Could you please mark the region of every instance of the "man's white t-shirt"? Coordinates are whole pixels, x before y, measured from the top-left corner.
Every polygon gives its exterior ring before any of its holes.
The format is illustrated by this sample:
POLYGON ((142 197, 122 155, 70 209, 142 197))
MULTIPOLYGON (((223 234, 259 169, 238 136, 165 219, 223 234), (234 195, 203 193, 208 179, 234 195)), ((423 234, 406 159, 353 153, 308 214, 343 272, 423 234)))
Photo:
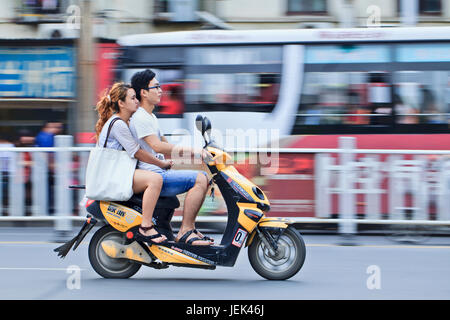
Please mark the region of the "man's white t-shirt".
MULTIPOLYGON (((151 135, 156 135, 161 140, 162 135, 163 135, 156 117, 153 113, 148 113, 143 107, 139 107, 137 111, 134 113, 130 119, 130 130, 134 138, 138 140, 140 147, 161 160, 164 160, 164 154, 156 153, 144 140, 144 138, 151 135)), ((158 171, 162 169, 155 165, 140 161, 138 163, 138 168, 153 171, 158 171)))

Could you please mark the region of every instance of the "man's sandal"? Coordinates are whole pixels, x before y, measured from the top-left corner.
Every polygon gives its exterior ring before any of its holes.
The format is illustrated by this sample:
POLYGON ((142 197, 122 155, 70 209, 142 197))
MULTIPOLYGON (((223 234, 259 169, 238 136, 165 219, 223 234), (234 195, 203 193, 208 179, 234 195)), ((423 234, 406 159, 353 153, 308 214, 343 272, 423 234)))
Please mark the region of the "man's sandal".
MULTIPOLYGON (((198 241, 209 241, 204 239, 206 238, 194 237, 188 240, 188 237, 193 233, 197 234, 196 229, 192 229, 194 230, 187 231, 180 239, 176 240, 176 242, 189 244, 190 245, 194 245, 193 242, 198 241)), ((206 246, 210 244, 204 244, 206 246)))
POLYGON ((194 229, 193 232, 199 236, 202 236, 204 237, 200 239, 202 240, 214 242, 214 239, 211 238, 207 236, 201 235, 200 234, 200 232, 196 229, 194 229))
MULTIPOLYGON (((158 244, 162 244, 167 242, 167 239, 160 242, 156 242, 152 240, 154 239, 162 237, 164 236, 159 233, 159 231, 157 234, 149 236, 146 236, 140 233, 139 230, 135 233, 135 239, 138 241, 146 242, 146 243, 158 245, 158 244)), ((154 225, 153 225, 149 227, 144 227, 140 225, 139 228, 140 229, 145 232, 149 230, 154 229, 154 225)))

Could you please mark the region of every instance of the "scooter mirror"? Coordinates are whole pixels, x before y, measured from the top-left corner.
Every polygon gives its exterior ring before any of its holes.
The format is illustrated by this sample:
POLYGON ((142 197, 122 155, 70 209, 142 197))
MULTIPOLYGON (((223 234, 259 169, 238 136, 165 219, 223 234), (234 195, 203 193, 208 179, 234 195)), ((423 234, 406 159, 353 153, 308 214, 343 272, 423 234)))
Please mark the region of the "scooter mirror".
POLYGON ((195 121, 196 127, 202 134, 202 136, 204 132, 203 129, 203 116, 199 115, 198 114, 195 121))
POLYGON ((202 134, 203 136, 205 132, 207 134, 208 140, 207 142, 210 142, 211 140, 211 131, 212 127, 211 122, 207 117, 204 117, 202 121, 202 134))

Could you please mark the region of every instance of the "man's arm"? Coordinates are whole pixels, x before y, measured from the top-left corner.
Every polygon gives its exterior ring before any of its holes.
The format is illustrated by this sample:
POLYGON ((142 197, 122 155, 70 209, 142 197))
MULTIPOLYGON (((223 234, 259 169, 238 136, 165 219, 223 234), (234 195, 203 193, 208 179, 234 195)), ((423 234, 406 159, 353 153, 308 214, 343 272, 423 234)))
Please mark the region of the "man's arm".
POLYGON ((160 160, 152 155, 146 151, 142 149, 139 149, 134 155, 135 158, 143 162, 156 165, 157 166, 164 169, 168 169, 172 167, 173 163, 170 161, 166 161, 160 160))
POLYGON ((177 146, 169 143, 165 137, 161 137, 161 141, 156 135, 150 135, 143 138, 143 139, 155 152, 164 154, 166 157, 171 156, 175 154, 178 156, 182 155, 185 157, 191 157, 196 155, 194 154, 201 154, 202 152, 201 150, 197 151, 191 148, 187 147, 177 146))
POLYGON ((167 138, 166 140, 164 137, 165 141, 161 141, 158 137, 157 135, 150 135, 143 138, 143 140, 157 153, 161 153, 165 155, 166 156, 171 155, 173 150, 175 146, 167 142, 167 138))

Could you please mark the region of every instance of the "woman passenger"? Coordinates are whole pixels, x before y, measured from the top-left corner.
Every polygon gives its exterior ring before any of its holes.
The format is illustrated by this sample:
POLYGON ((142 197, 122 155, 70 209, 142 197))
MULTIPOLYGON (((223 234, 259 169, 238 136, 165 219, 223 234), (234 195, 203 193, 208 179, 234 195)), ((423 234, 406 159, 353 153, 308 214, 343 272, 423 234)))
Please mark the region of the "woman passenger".
MULTIPOLYGON (((114 118, 121 118, 113 124, 107 143, 107 148, 122 150, 124 149, 131 157, 147 163, 153 164, 165 169, 172 167, 172 161, 164 161, 160 160, 141 148, 134 139, 129 129, 128 124, 129 119, 133 113, 138 109, 138 103, 134 89, 129 85, 121 82, 114 84, 110 90, 106 92, 97 104, 96 109, 98 113, 99 117, 95 127, 97 139, 99 145, 104 145, 109 125, 114 118)), ((133 193, 143 193, 142 210, 142 221, 138 231, 135 236, 137 240, 152 243, 160 243, 168 240, 165 236, 158 233, 155 229, 152 221, 153 213, 157 201, 159 197, 163 181, 161 176, 157 173, 140 169, 136 169, 133 178, 133 193)))

